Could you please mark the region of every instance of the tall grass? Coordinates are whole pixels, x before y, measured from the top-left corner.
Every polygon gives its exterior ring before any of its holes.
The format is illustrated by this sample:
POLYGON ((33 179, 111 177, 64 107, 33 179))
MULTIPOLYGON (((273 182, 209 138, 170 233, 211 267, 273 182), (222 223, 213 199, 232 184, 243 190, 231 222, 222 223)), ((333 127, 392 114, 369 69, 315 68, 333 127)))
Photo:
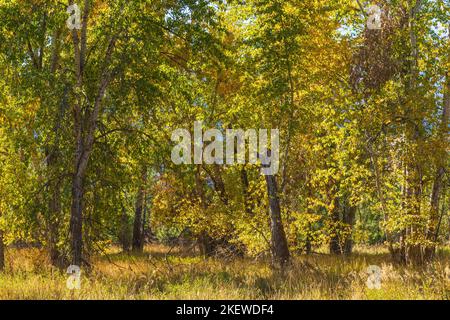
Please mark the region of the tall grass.
POLYGON ((106 255, 95 257, 91 269, 82 273, 81 289, 72 291, 66 288, 67 274, 50 267, 44 253, 36 249, 9 249, 7 253, 7 267, 4 273, 0 275, 0 299, 450 299, 450 282, 449 251, 442 252, 436 261, 422 268, 400 267, 392 265, 384 248, 358 248, 352 257, 338 257, 322 254, 295 257, 292 265, 288 271, 282 274, 270 269, 268 261, 247 259, 232 259, 225 260, 212 258, 207 260, 197 256, 183 254, 179 251, 173 249, 168 256, 169 249, 159 245, 147 246, 144 254, 138 256, 121 253, 115 248, 111 248, 106 255), (368 265, 377 265, 381 267, 381 289, 369 289, 366 283, 368 275, 367 270, 368 265))

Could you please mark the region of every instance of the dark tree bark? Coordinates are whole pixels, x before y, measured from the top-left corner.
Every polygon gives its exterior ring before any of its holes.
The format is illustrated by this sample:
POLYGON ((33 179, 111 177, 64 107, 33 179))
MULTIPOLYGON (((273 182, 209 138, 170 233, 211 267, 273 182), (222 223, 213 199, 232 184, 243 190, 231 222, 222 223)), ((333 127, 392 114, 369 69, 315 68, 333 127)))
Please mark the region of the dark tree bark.
POLYGON ((145 203, 145 188, 147 180, 147 171, 145 167, 142 173, 141 180, 141 184, 138 191, 136 201, 134 222, 132 244, 132 250, 136 252, 142 252, 144 245, 143 222, 143 212, 145 203))
MULTIPOLYGON (((75 74, 77 79, 76 88, 80 93, 76 93, 76 101, 73 106, 74 132, 75 151, 74 158, 72 178, 72 198, 70 228, 71 236, 72 264, 81 266, 83 259, 82 227, 83 221, 83 212, 84 182, 87 168, 91 153, 93 148, 98 119, 101 113, 102 104, 106 89, 110 82, 112 74, 110 66, 111 58, 114 51, 118 34, 112 34, 110 38, 104 59, 104 66, 99 81, 100 83, 90 112, 83 112, 83 103, 84 99, 81 92, 83 91, 84 72, 87 44, 87 27, 90 11, 90 0, 85 0, 84 5, 82 28, 79 36, 77 30, 72 30, 72 38, 74 49, 75 74)), ((68 2, 73 5, 73 0, 68 2)))
POLYGON ((121 229, 119 238, 122 248, 123 251, 126 252, 130 251, 131 245, 131 241, 130 237, 131 231, 130 229, 128 215, 127 215, 125 207, 122 207, 121 224, 121 229))
POLYGON ((156 241, 156 237, 154 233, 153 232, 151 224, 151 204, 152 202, 151 197, 147 197, 144 202, 145 202, 144 209, 144 220, 143 218, 144 223, 143 227, 144 241, 146 241, 150 243, 156 241))
MULTIPOLYGON (((305 242, 305 252, 308 256, 309 255, 312 253, 312 247, 311 240, 309 235, 308 234, 305 242)), ((311 229, 311 226, 309 226, 309 229, 311 229)))
POLYGON ((146 240, 147 230, 148 230, 147 225, 147 197, 148 196, 144 195, 143 206, 143 210, 142 227, 142 236, 143 242, 144 244, 146 240))
POLYGON ((352 231, 355 223, 356 211, 356 207, 348 205, 345 207, 344 214, 344 222, 350 229, 350 233, 346 238, 344 242, 344 254, 346 255, 350 255, 352 254, 353 246, 352 231))
POLYGON ((339 255, 342 253, 341 246, 338 229, 338 225, 340 220, 340 206, 339 199, 335 197, 334 202, 334 207, 332 212, 331 213, 331 218, 333 226, 334 231, 332 237, 331 235, 329 246, 329 250, 331 254, 339 255))
POLYGON ((143 252, 142 221, 143 199, 143 197, 141 191, 139 191, 138 194, 136 202, 135 213, 134 222, 133 233, 132 246, 132 250, 136 252, 143 252))
POLYGON ((273 261, 274 265, 283 268, 290 263, 290 254, 285 233, 283 227, 281 213, 280 204, 277 187, 276 179, 274 175, 265 175, 266 182, 270 209, 270 216, 272 256, 273 261))
POLYGON ((216 251, 216 248, 215 243, 213 238, 209 236, 207 232, 202 232, 199 237, 200 253, 205 257, 210 257, 214 255, 216 251))

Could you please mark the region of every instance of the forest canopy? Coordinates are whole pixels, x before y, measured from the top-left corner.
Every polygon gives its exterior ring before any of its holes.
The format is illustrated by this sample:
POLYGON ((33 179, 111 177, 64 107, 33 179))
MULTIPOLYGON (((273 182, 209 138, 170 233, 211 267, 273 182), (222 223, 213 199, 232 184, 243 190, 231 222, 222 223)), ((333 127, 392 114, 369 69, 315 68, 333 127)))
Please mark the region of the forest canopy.
POLYGON ((449 189, 450 29, 450 2, 446 0, 378 0, 371 2, 350 0, 247 0, 243 1, 173 0, 102 1, 0 0, 0 270, 7 266, 4 251, 16 246, 36 246, 44 251, 51 265, 66 269, 69 265, 90 266, 93 257, 116 245, 126 252, 142 252, 146 243, 191 244, 204 256, 271 257, 272 267, 286 268, 295 256, 310 254, 325 246, 332 255, 351 255, 355 244, 386 246, 394 263, 420 265, 430 262, 450 240, 449 189), (189 134, 189 145, 178 150, 192 155, 192 161, 172 162, 176 130, 189 134), (209 150, 210 162, 196 153, 195 128, 203 139, 203 156, 209 150), (261 143, 261 129, 266 130, 267 149, 258 149, 251 141, 252 136, 261 143), (227 136, 232 130, 242 130, 242 137, 227 136), (276 161, 277 170, 260 171, 276 161))

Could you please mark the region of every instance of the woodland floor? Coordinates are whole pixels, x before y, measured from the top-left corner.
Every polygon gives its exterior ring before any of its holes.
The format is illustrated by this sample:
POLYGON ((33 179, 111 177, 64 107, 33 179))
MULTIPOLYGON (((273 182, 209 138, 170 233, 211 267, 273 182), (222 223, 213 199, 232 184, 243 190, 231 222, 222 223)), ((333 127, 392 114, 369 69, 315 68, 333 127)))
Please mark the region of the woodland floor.
POLYGON ((92 258, 93 266, 89 273, 82 273, 81 289, 72 291, 66 288, 67 274, 49 267, 44 253, 37 249, 7 249, 7 268, 0 276, 0 299, 445 299, 450 300, 450 248, 441 249, 437 261, 422 268, 398 267, 393 265, 385 248, 379 247, 357 247, 353 256, 347 258, 331 256, 324 253, 318 253, 307 256, 295 256, 293 266, 283 275, 270 269, 268 261, 264 259, 259 260, 238 258, 232 259, 211 258, 206 260, 196 255, 183 253, 181 249, 173 249, 160 245, 150 245, 145 248, 145 253, 139 256, 122 253, 116 248, 109 249, 107 254, 92 258), (367 270, 369 265, 379 265, 382 269, 381 289, 369 289, 366 284, 368 275, 367 270))

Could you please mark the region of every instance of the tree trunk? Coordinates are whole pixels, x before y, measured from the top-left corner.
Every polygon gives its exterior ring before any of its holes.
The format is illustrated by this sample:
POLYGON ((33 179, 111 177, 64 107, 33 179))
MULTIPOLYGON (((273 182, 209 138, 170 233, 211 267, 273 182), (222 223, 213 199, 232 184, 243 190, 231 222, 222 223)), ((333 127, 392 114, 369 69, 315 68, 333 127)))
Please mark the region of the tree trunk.
POLYGON ((267 175, 265 176, 269 201, 270 211, 271 243, 272 257, 274 265, 283 268, 290 263, 290 254, 285 233, 282 222, 281 212, 276 180, 274 175, 267 175))
MULTIPOLYGON (((407 264, 415 265, 419 265, 423 263, 422 244, 415 244, 414 241, 417 237, 417 233, 421 232, 419 228, 421 228, 414 223, 411 223, 411 225, 407 225, 405 232, 405 244, 404 248, 405 260, 407 264)), ((417 168, 411 166, 411 169, 407 171, 407 175, 406 204, 406 212, 407 216, 413 217, 421 215, 419 209, 417 202, 417 191, 419 183, 419 176, 417 168)))
MULTIPOLYGON (((415 217, 420 215, 420 204, 422 177, 422 171, 420 167, 420 162, 415 162, 407 164, 406 179, 407 183, 406 194, 406 214, 409 220, 415 221, 415 217)), ((408 89, 415 93, 418 85, 417 81, 419 77, 418 58, 419 60, 419 49, 417 39, 416 21, 422 5, 422 0, 416 0, 410 9, 409 20, 410 44, 411 48, 410 59, 410 68, 409 75, 410 79, 408 89)), ((420 226, 413 222, 411 225, 408 225, 404 233, 403 250, 399 252, 404 256, 400 261, 416 265, 423 263, 423 258, 422 245, 413 243, 417 240, 417 234, 422 232, 420 226)), ((416 126, 413 132, 410 131, 407 136, 408 142, 415 145, 421 136, 416 126)), ((410 158, 415 160, 416 154, 421 151, 413 150, 410 158)), ((414 111, 409 109, 409 112, 414 111)))
POLYGON ((349 226, 350 230, 350 234, 346 237, 344 244, 344 254, 346 255, 350 255, 352 254, 353 246, 353 242, 352 233, 355 222, 356 207, 352 206, 347 206, 344 215, 344 223, 349 226))
POLYGON ((132 246, 132 250, 136 252, 142 252, 143 250, 142 235, 142 222, 143 196, 141 192, 142 191, 139 191, 137 197, 135 209, 134 225, 133 230, 132 246))
POLYGON ((125 207, 122 207, 121 224, 121 228, 119 240, 121 244, 123 252, 127 252, 129 251, 131 246, 130 236, 129 222, 128 215, 127 215, 125 207))
POLYGON ((309 233, 311 229, 311 225, 309 223, 308 228, 308 232, 305 243, 305 252, 308 256, 309 255, 312 253, 312 247, 311 238, 309 234, 309 233))
POLYGON ((79 172, 74 174, 72 185, 72 198, 71 215, 70 226, 71 234, 72 264, 74 265, 81 266, 82 262, 82 246, 83 248, 82 239, 82 203, 84 190, 83 189, 84 178, 81 172, 79 172))
POLYGON ((329 248, 330 254, 340 255, 342 253, 338 227, 340 220, 339 214, 340 210, 339 198, 335 198, 334 201, 334 205, 333 209, 331 213, 332 226, 333 230, 332 231, 332 235, 330 239, 329 248))
POLYGON ((424 258, 427 262, 433 259, 435 254, 435 242, 437 238, 439 230, 438 226, 439 222, 439 208, 440 198, 445 170, 443 167, 439 167, 436 173, 432 191, 431 200, 431 204, 430 225, 428 229, 427 236, 428 240, 434 244, 427 246, 424 250, 424 258))
POLYGON ((0 271, 1 273, 4 269, 5 265, 5 248, 3 240, 3 232, 4 231, 0 230, 0 271))
MULTIPOLYGON (((97 126, 97 122, 101 113, 102 104, 106 89, 110 82, 112 74, 112 70, 110 70, 110 63, 118 35, 117 33, 112 33, 108 45, 104 59, 105 65, 100 78, 100 84, 93 102, 93 108, 87 113, 83 111, 83 102, 85 99, 82 94, 83 90, 84 69, 85 63, 87 44, 87 36, 88 22, 90 11, 90 0, 85 0, 81 34, 80 37, 77 30, 72 30, 72 38, 74 49, 75 74, 77 79, 76 88, 79 93, 76 94, 76 101, 73 107, 74 129, 75 155, 74 153, 74 167, 72 181, 72 199, 70 229, 71 230, 72 264, 80 266, 83 260, 82 251, 82 217, 85 175, 91 153, 93 148, 97 126)), ((68 2, 73 5, 73 0, 68 2)))
POLYGON ((145 201, 144 212, 144 229, 143 227, 144 233, 144 239, 150 243, 155 241, 156 237, 153 231, 151 224, 151 213, 152 208, 151 206, 152 202, 152 198, 148 197, 145 201))
MULTIPOLYGON (((438 227, 440 218, 439 213, 439 209, 440 197, 442 192, 444 175, 445 175, 445 167, 447 164, 447 158, 446 156, 448 148, 447 149, 448 143, 448 126, 450 110, 450 74, 447 72, 444 99, 444 103, 442 117, 439 129, 439 138, 444 144, 442 160, 438 164, 435 175, 431 198, 431 208, 430 225, 427 237, 429 241, 435 242, 437 239, 439 230, 438 227)), ((425 249, 425 259, 430 260, 434 257, 435 251, 435 245, 434 244, 425 249)), ((448 28, 449 34, 449 40, 450 38, 450 24, 448 28)))
POLYGON ((216 250, 216 247, 214 241, 207 233, 208 232, 202 232, 199 238, 200 249, 200 253, 205 257, 210 257, 214 255, 216 250))
POLYGON ((342 208, 338 205, 333 211, 332 216, 332 220, 335 225, 334 227, 335 229, 334 234, 331 238, 329 248, 331 254, 339 255, 343 254, 347 255, 351 255, 353 247, 352 232, 353 227, 355 222, 355 218, 356 208, 352 206, 346 204, 342 208), (342 210, 342 221, 349 229, 349 234, 343 239, 340 238, 341 231, 345 231, 339 226, 336 225, 341 222, 340 217, 340 210, 342 210))
POLYGON ((146 240, 147 228, 147 199, 146 194, 144 194, 143 205, 143 210, 142 227, 142 241, 145 245, 146 240))
POLYGON ((133 231, 132 250, 136 252, 142 252, 144 247, 143 226, 143 213, 145 194, 145 187, 147 179, 147 173, 145 167, 142 172, 141 180, 141 184, 138 191, 136 200, 135 211, 134 224, 133 231))

